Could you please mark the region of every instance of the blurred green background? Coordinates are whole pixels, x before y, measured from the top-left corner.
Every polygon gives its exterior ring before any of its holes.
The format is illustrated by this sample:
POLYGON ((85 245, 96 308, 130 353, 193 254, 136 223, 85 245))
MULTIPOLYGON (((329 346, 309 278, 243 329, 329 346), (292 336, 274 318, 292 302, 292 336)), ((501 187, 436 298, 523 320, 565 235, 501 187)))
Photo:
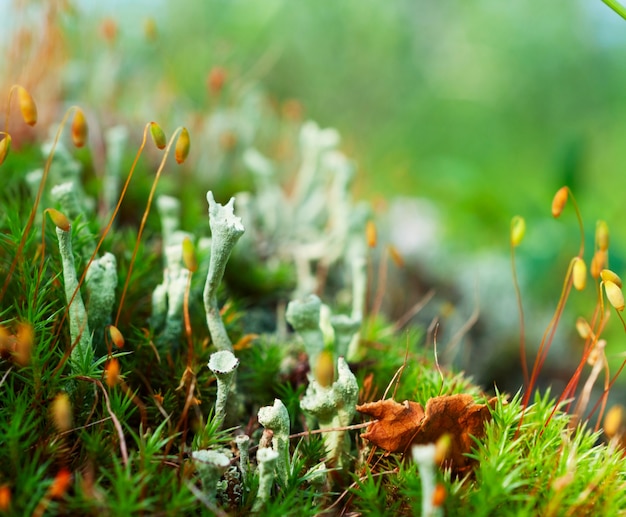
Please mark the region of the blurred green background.
MULTIPOLYGON (((438 207, 443 264, 465 261, 483 250, 506 258, 510 217, 519 213, 527 218, 528 236, 519 253, 525 292, 545 310, 555 306, 567 262, 578 250, 578 228, 570 208, 559 222, 550 220, 550 203, 555 190, 567 183, 575 193, 586 224, 587 261, 591 261, 595 220, 606 219, 612 234, 611 266, 623 274, 626 228, 621 224, 624 201, 623 165, 626 154, 626 66, 626 23, 599 0, 504 2, 500 0, 447 1, 399 0, 286 1, 197 0, 151 1, 72 2, 73 9, 61 11, 58 17, 65 34, 67 66, 57 78, 68 102, 89 103, 106 120, 142 125, 156 118, 163 126, 194 125, 190 117, 213 108, 216 102, 207 91, 207 74, 217 66, 226 70, 229 86, 257 84, 276 108, 297 99, 306 117, 341 131, 343 149, 359 166, 355 195, 371 201, 380 212, 398 195, 425 197, 438 207)), ((588 314, 594 303, 593 287, 589 286, 586 300, 574 300, 574 308, 588 314)), ((498 293, 480 303, 499 308, 498 293)), ((509 313, 511 329, 517 329, 517 313, 509 313)), ((493 275, 508 275, 504 282, 510 285, 510 272, 495 269, 493 275)))
MULTIPOLYGON (((370 199, 405 194, 428 197, 443 207, 447 238, 465 247, 500 245, 512 214, 521 213, 530 218, 547 216, 552 193, 563 184, 570 185, 592 226, 596 218, 605 218, 616 235, 625 236, 620 227, 626 107, 624 100, 626 23, 598 0, 558 2, 529 1, 516 3, 493 0, 431 2, 402 0, 383 2, 373 0, 313 1, 264 0, 259 2, 207 0, 199 1, 114 3, 96 7, 77 4, 79 24, 67 18, 71 53, 88 67, 111 50, 98 35, 102 17, 111 17, 118 25, 118 40, 113 50, 119 63, 119 79, 113 96, 94 90, 128 118, 168 117, 181 123, 178 113, 187 108, 200 110, 207 105, 206 77, 211 67, 223 66, 232 78, 258 82, 276 102, 297 98, 304 107, 305 116, 341 131, 344 150, 359 163, 358 195, 370 199), (153 42, 144 37, 145 20, 153 19, 158 34, 153 42), (173 104, 158 102, 164 89, 178 100, 173 104)), ((73 94, 79 99, 82 83, 73 94)))

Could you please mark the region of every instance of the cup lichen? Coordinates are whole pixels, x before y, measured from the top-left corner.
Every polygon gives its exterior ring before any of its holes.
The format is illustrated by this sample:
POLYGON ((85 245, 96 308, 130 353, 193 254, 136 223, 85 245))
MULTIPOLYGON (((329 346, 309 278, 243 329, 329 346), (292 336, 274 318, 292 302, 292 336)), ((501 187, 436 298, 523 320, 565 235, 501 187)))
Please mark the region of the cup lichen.
POLYGON ((288 476, 289 464, 289 443, 290 421, 288 412, 281 400, 275 399, 273 406, 265 406, 259 409, 258 414, 259 423, 269 430, 273 431, 272 442, 272 448, 278 454, 276 468, 278 475, 282 482, 286 482, 288 476))
POLYGON ((211 503, 215 503, 217 494, 217 484, 221 477, 226 471, 230 464, 230 458, 225 454, 221 452, 213 450, 198 450, 191 453, 192 459, 200 478, 205 496, 211 503))
POLYGON ((285 316, 287 320, 301 338, 303 342, 309 361, 309 365, 316 365, 319 354, 325 349, 324 336, 320 327, 321 300, 315 295, 312 294, 300 299, 293 300, 288 304, 285 316))
POLYGON ((86 310, 81 296, 73 257, 71 241, 71 226, 68 232, 56 226, 59 249, 62 261, 65 294, 69 309, 69 318, 70 334, 72 345, 70 360, 72 371, 77 374, 84 374, 93 361, 94 355, 86 310))
POLYGON ((217 291, 223 277, 226 265, 233 248, 244 231, 244 227, 239 217, 234 215, 234 197, 225 206, 215 201, 212 191, 207 191, 207 199, 209 206, 209 221, 212 234, 210 259, 208 272, 203 295, 207 324, 213 343, 218 350, 233 350, 232 346, 220 314, 217 296, 217 291))
POLYGON ((239 365, 239 361, 232 352, 225 350, 221 350, 211 355, 209 360, 208 367, 214 374, 217 380, 217 394, 215 406, 215 416, 222 423, 226 417, 226 407, 228 398, 232 388, 236 370, 239 365))
MULTIPOLYGON (((315 379, 311 377, 309 385, 305 394, 300 403, 302 410, 316 418, 321 430, 327 430, 346 427, 350 424, 356 410, 355 407, 358 400, 358 384, 346 361, 340 357, 337 363, 337 379, 330 387, 323 386, 315 379)), ((329 459, 340 465, 342 464, 342 454, 348 442, 348 436, 344 430, 335 430, 322 433, 329 459)))
POLYGON ((252 509, 252 513, 258 513, 269 501, 275 475, 275 471, 279 462, 279 453, 270 448, 259 448, 256 455, 258 466, 259 480, 258 491, 252 509))

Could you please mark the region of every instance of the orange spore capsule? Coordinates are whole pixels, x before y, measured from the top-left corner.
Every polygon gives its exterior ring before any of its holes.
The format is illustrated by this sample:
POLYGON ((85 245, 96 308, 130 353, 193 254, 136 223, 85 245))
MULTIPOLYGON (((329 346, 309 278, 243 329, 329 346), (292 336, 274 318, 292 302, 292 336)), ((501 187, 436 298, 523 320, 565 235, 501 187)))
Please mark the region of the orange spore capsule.
POLYGON ((597 248, 602 251, 607 251, 609 246, 609 232, 607 223, 601 220, 597 222, 596 227, 595 239, 597 248))
POLYGON ((613 307, 618 311, 623 311, 625 306, 624 297, 622 291, 618 285, 611 281, 603 282, 606 295, 608 300, 613 307))
POLYGON ((552 204, 552 214, 555 218, 559 217, 563 210, 568 198, 568 188, 564 186, 559 189, 556 193, 553 199, 552 204))
POLYGON ((182 244, 183 249, 182 254, 183 263, 188 270, 193 273, 193 272, 197 271, 198 267, 197 258, 195 253, 195 249, 192 241, 186 236, 182 244))
POLYGON ((175 150, 175 158, 177 163, 179 164, 183 163, 186 159, 189 153, 190 145, 190 139, 188 131, 186 128, 183 128, 180 134, 176 143, 175 150))
POLYGON ((10 135, 9 134, 5 134, 4 138, 0 141, 0 165, 4 162, 8 153, 9 152, 12 140, 10 135))
POLYGON ((521 242, 525 236, 526 226, 524 218, 520 216, 514 216, 511 221, 510 238, 511 245, 516 248, 521 242))
POLYGON ((602 271, 605 267, 607 263, 607 252, 599 249, 594 253, 591 263, 590 268, 590 273, 593 279, 598 279, 600 276, 602 271))
POLYGON ((622 281, 620 277, 615 273, 611 270, 607 269, 603 269, 600 273, 600 276, 604 282, 610 281, 617 285, 620 288, 622 288, 622 281))
POLYGON ((124 347, 125 341, 123 336, 119 329, 113 325, 109 325, 109 334, 113 343, 116 347, 120 349, 124 347))
POLYGON ((69 232, 71 228, 71 224, 69 220, 64 214, 57 210, 53 208, 49 208, 44 211, 50 216, 50 218, 57 228, 65 232, 69 232))
POLYGON ((577 290, 581 291, 585 288, 586 282, 587 272, 587 268, 585 263, 583 259, 579 257, 575 257, 573 260, 572 273, 572 281, 574 286, 577 290))
POLYGON ((166 136, 160 125, 155 122, 150 122, 150 133, 156 147, 160 150, 165 149, 167 141, 166 140, 166 136))
POLYGON ((377 232, 376 227, 374 221, 368 220, 366 224, 366 238, 367 244, 370 248, 374 248, 377 244, 377 232))
POLYGON ((37 108, 35 103, 32 97, 28 91, 22 86, 18 86, 17 91, 19 107, 22 114, 23 119, 26 124, 30 126, 34 126, 37 121, 37 108))
POLYGON ((79 148, 83 147, 86 143, 88 135, 88 127, 86 121, 85 115, 81 109, 77 108, 75 112, 71 127, 71 134, 72 140, 75 146, 79 148))

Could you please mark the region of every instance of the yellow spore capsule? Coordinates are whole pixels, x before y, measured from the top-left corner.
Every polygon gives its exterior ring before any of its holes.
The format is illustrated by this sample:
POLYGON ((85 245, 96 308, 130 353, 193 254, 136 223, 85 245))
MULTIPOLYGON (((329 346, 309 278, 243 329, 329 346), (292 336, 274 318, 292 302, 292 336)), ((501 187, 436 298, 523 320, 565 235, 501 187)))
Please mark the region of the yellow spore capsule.
POLYGON ((44 211, 50 216, 50 218, 57 228, 65 232, 70 231, 71 225, 70 221, 64 214, 57 210, 53 208, 49 208, 44 211))
POLYGON ((576 321, 575 327, 579 335, 582 339, 586 339, 592 334, 591 328, 589 324, 585 318, 579 317, 576 321))
POLYGON ((113 387, 119 383, 120 379, 120 368, 119 361, 115 358, 111 358, 108 362, 105 368, 105 372, 104 372, 106 384, 110 387, 113 387))
POLYGON ((568 198, 568 188, 564 186, 559 189, 556 193, 553 199, 552 204, 552 213, 553 217, 558 218, 562 212, 564 208, 568 198))
POLYGON ((585 288, 586 282, 587 272, 587 268, 585 263, 583 259, 579 257, 575 257, 573 260, 572 273, 572 281, 574 286, 577 290, 581 291, 585 288))
POLYGON ((197 271, 198 267, 197 258, 195 253, 195 249, 192 241, 187 237, 185 237, 182 243, 182 257, 183 263, 188 270, 193 273, 193 272, 197 271))
POLYGON ((5 134, 4 138, 0 141, 0 165, 4 162, 8 153, 9 152, 12 140, 10 135, 9 134, 5 134))
POLYGON ((27 125, 32 126, 36 125, 37 119, 37 108, 35 103, 31 95, 25 88, 21 86, 17 86, 17 92, 19 107, 24 121, 27 125))
POLYGON ((609 232, 607 222, 600 220, 596 224, 596 230, 595 235, 596 245, 598 249, 603 251, 607 251, 609 246, 609 232))
POLYGON ((608 300, 613 307, 618 311, 623 311, 625 307, 624 296, 621 289, 618 285, 611 281, 605 281, 603 283, 606 295, 608 300))
POLYGON ((366 224, 366 239, 368 247, 375 248, 377 244, 377 233, 376 226, 374 222, 369 219, 366 224))
POLYGON ((326 387, 330 386, 334 380, 334 364, 332 351, 324 350, 318 356, 316 364, 314 366, 314 377, 321 386, 326 387))
POLYGON ((609 439, 614 437, 614 436, 623 434, 625 425, 624 418, 624 407, 620 405, 615 405, 610 408, 605 417, 603 427, 605 433, 609 439))
POLYGON ((67 432, 72 426, 72 407, 68 393, 62 392, 57 394, 52 402, 50 409, 50 413, 56 429, 60 432, 67 432))
POLYGON ((525 235, 526 228, 526 224, 524 218, 516 214, 511 220, 510 239, 511 245, 516 248, 521 242, 525 235))
POLYGON ((122 334, 116 326, 110 324, 109 329, 109 334, 114 345, 118 348, 123 348, 125 344, 125 340, 122 334))
POLYGON ((622 288, 622 281, 620 277, 615 273, 611 270, 607 269, 602 269, 600 273, 600 278, 601 276, 602 281, 607 282, 605 281, 610 281, 617 285, 620 288, 622 288))
POLYGON ((590 268, 590 273, 593 279, 599 279, 601 272, 605 267, 607 263, 607 252, 599 249, 594 253, 591 263, 590 268))
POLYGON ((189 153, 190 145, 190 139, 188 131, 186 128, 183 128, 177 140, 175 148, 175 158, 177 163, 179 164, 183 163, 186 159, 189 153))
POLYGON ((80 108, 77 108, 75 112, 71 127, 71 134, 72 140, 74 144, 77 148, 81 148, 86 144, 88 135, 88 128, 85 116, 83 112, 80 108))
POLYGON ((154 122, 150 122, 150 133, 156 147, 161 150, 165 148, 167 143, 166 135, 162 129, 159 124, 153 121, 154 122))

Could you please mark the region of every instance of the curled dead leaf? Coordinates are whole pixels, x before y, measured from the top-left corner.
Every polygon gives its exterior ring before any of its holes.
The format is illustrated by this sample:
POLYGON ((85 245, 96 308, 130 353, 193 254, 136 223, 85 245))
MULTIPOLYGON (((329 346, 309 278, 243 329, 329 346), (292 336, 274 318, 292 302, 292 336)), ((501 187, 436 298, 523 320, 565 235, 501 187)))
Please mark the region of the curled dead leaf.
POLYGON ((406 452, 412 444, 436 443, 443 435, 450 435, 450 445, 443 464, 459 474, 471 468, 472 460, 465 455, 471 451, 474 444, 472 437, 481 438, 484 433, 484 425, 491 417, 490 407, 495 407, 496 398, 492 398, 487 404, 477 404, 470 394, 457 394, 434 397, 427 401, 425 411, 419 403, 408 401, 401 403, 390 400, 383 400, 358 406, 357 410, 376 419, 362 436, 374 444, 389 452, 406 452))
POLYGON ((369 426, 367 431, 361 436, 377 446, 390 452, 404 452, 419 429, 425 415, 423 407, 418 403, 407 401, 399 403, 391 399, 387 399, 356 406, 357 411, 368 415, 378 420, 369 426))

